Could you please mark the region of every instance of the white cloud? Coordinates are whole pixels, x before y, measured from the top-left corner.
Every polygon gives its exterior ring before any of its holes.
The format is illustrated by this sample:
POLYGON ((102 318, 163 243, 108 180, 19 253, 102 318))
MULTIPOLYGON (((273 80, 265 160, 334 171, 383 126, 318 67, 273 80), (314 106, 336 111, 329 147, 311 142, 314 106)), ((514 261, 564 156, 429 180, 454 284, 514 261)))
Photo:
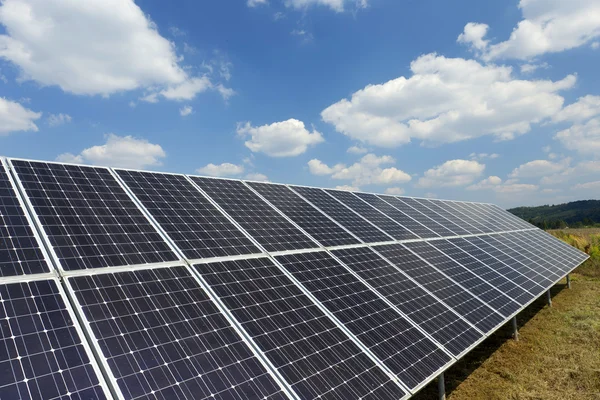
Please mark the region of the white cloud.
POLYGON ((600 181, 591 181, 593 182, 588 182, 580 184, 573 186, 573 189, 577 189, 594 190, 600 190, 600 181))
POLYGON ((495 153, 471 153, 468 157, 472 160, 496 159, 500 157, 500 155, 496 153, 495 153))
POLYGON ((424 195, 425 198, 438 198, 438 194, 433 192, 426 192, 424 195))
POLYGON ((261 173, 250 173, 246 175, 245 178, 246 179, 254 181, 268 182, 269 180, 267 176, 261 173))
POLYGON ((250 7, 254 7, 268 4, 268 1, 266 0, 247 0, 247 6, 250 7))
POLYGON ((217 165, 211 163, 207 165, 196 170, 196 172, 203 175, 219 177, 225 177, 236 176, 241 175, 244 171, 244 167, 241 165, 237 165, 230 163, 224 163, 217 165))
POLYGON ((154 25, 137 5, 131 0, 88 0, 84 2, 57 0, 4 0, 0 7, 0 22, 5 26, 7 34, 0 36, 0 56, 18 66, 23 80, 32 80, 44 85, 61 87, 64 91, 76 94, 103 95, 155 85, 166 85, 179 84, 186 80, 186 74, 178 64, 178 59, 171 42, 161 36, 154 25))
POLYGON ((347 153, 354 154, 366 154, 368 151, 368 149, 361 146, 351 146, 351 147, 347 149, 347 153))
POLYGON ((485 190, 492 189, 496 187, 501 184, 502 184, 502 180, 500 177, 496 176, 488 176, 490 177, 484 179, 477 183, 469 186, 465 189, 473 191, 478 190, 485 190))
POLYGON ((180 115, 183 117, 187 116, 193 113, 193 109, 190 105, 182 107, 179 111, 180 115))
POLYGON ((570 158, 566 158, 558 162, 554 162, 546 160, 534 160, 521 165, 512 171, 509 176, 512 178, 536 178, 546 176, 557 173, 564 170, 569 167, 571 160, 570 158))
POLYGON ((457 160, 450 160, 438 166, 428 170, 424 174, 420 179, 415 186, 423 188, 438 187, 444 187, 463 186, 471 184, 474 180, 482 174, 486 166, 476 161, 456 159, 457 160))
POLYGON ((39 131, 35 121, 41 117, 42 113, 35 112, 22 106, 22 105, 16 102, 8 100, 0 96, 0 136, 7 135, 12 132, 23 131, 39 131))
POLYGON ((106 135, 106 144, 95 146, 83 150, 80 154, 76 155, 69 153, 65 153, 58 156, 57 160, 62 162, 83 163, 115 167, 132 168, 144 168, 161 165, 163 160, 167 155, 160 145, 151 143, 144 139, 140 139, 129 136, 120 137, 111 133, 106 135))
POLYGON ((539 69, 545 69, 549 68, 549 67, 548 63, 544 62, 545 63, 537 64, 527 63, 520 66, 521 73, 526 74, 530 74, 534 72, 539 69))
POLYGON ((459 37, 459 42, 467 43, 486 61, 511 58, 527 60, 546 53, 554 53, 582 46, 596 38, 600 37, 600 3, 596 0, 521 0, 519 6, 524 17, 513 30, 508 40, 495 44, 490 44, 485 38, 489 27, 483 24, 469 23, 465 26, 464 31, 459 37))
POLYGON ((360 188, 356 187, 357 186, 345 185, 339 185, 334 188, 338 190, 351 191, 360 191, 360 188))
POLYGON ((324 141, 322 135, 316 130, 310 131, 306 129, 303 122, 295 119, 289 119, 289 120, 256 127, 254 127, 248 122, 244 124, 238 124, 237 133, 242 137, 250 136, 250 140, 245 141, 245 146, 254 152, 261 152, 273 157, 285 157, 296 156, 306 152, 308 148, 324 141))
POLYGON ((561 171, 554 174, 543 176, 540 182, 543 185, 557 185, 563 183, 569 182, 571 183, 578 178, 584 177, 592 175, 600 176, 600 161, 582 161, 572 167, 568 167, 561 171))
POLYGON ((590 118, 600 114, 600 96, 587 95, 579 98, 576 102, 566 106, 552 118, 552 122, 561 122, 565 121, 582 122, 590 118))
POLYGON ((361 158, 361 160, 349 166, 342 164, 337 164, 331 167, 317 159, 310 160, 308 164, 310 172, 315 175, 331 175, 331 178, 335 179, 352 181, 353 186, 377 184, 383 184, 404 183, 411 180, 410 175, 394 167, 382 168, 382 166, 394 164, 396 160, 390 156, 383 156, 379 157, 373 154, 367 154, 361 158))
POLYGON ((589 120, 584 124, 576 124, 569 128, 556 133, 555 138, 561 142, 563 146, 570 150, 576 151, 581 154, 586 155, 590 155, 596 157, 600 156, 600 117, 589 120))
POLYGON ((542 150, 542 151, 546 153, 550 153, 551 151, 551 146, 549 145, 547 145, 543 147, 542 150))
POLYGON ((527 184, 511 183, 513 184, 508 184, 497 186, 494 190, 499 193, 508 194, 512 194, 519 193, 536 191, 539 186, 531 184, 527 184))
POLYGON ((344 99, 325 109, 321 114, 324 121, 333 124, 337 131, 361 142, 384 147, 394 147, 408 143, 413 139, 434 144, 456 142, 492 134, 499 140, 507 140, 528 132, 533 124, 546 120, 561 110, 564 100, 557 92, 573 87, 577 77, 570 75, 559 81, 513 79, 511 67, 481 64, 476 61, 457 58, 452 59, 434 54, 429 54, 420 57, 411 63, 412 76, 408 78, 402 77, 377 85, 370 85, 354 93, 350 99, 344 99))
POLYGON ((291 7, 297 9, 305 9, 311 6, 316 5, 320 5, 328 7, 336 12, 340 12, 344 11, 347 4, 354 4, 357 9, 365 8, 369 5, 367 0, 284 0, 284 4, 288 7, 291 7))
POLYGON ((596 42, 598 41, 591 43, 591 48, 595 50, 600 48, 600 42, 596 42))
POLYGON ((197 94, 201 93, 213 88, 213 86, 210 80, 207 76, 203 76, 186 80, 179 84, 160 91, 160 94, 167 99, 179 101, 190 100, 194 99, 197 94))
POLYGON ((389 187, 391 188, 387 188, 385 191, 386 194, 395 195, 401 195, 405 193, 405 191, 403 188, 397 187, 389 187))
POLYGON ((60 113, 58 114, 50 114, 47 120, 48 125, 53 126, 51 127, 58 126, 69 123, 73 120, 71 116, 67 114, 60 113))

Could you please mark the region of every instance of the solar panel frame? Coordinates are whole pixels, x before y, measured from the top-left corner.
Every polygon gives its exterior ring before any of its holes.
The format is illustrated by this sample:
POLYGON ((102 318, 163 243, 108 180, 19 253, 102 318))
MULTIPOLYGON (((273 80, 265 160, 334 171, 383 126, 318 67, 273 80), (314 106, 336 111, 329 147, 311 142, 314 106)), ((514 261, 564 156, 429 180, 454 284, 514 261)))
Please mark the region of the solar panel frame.
MULTIPOLYGON (((153 220, 146 214, 145 210, 141 209, 137 201, 123 184, 111 168, 99 166, 92 166, 69 163, 40 161, 17 158, 9 158, 8 162, 11 168, 14 169, 13 161, 21 162, 68 166, 82 168, 86 168, 103 169, 109 173, 140 214, 138 217, 145 219, 148 225, 167 247, 171 253, 165 253, 173 256, 173 260, 162 261, 144 264, 124 264, 110 265, 93 268, 89 267, 73 269, 68 269, 64 267, 52 241, 47 231, 30 199, 18 173, 15 173, 15 181, 24 194, 24 199, 35 225, 39 228, 41 237, 43 238, 55 267, 60 275, 66 276, 72 274, 76 274, 77 271, 90 270, 101 268, 115 268, 128 267, 134 265, 145 267, 158 266, 167 266, 181 264, 182 259, 178 251, 172 244, 168 237, 166 237, 161 228, 155 224, 153 220)), ((145 253, 139 252, 140 256, 145 253)))
MULTIPOLYGON (((199 261, 205 258, 214 258, 253 254, 261 254, 262 252, 251 237, 227 214, 216 205, 213 200, 204 195, 197 185, 184 174, 180 174, 157 172, 153 172, 131 169, 113 168, 114 173, 126 188, 130 191, 133 198, 138 202, 138 206, 144 211, 149 219, 164 233, 165 237, 169 239, 173 246, 178 250, 182 257, 193 262, 199 261), (213 252, 214 256, 200 257, 193 257, 197 254, 186 253, 186 250, 181 248, 169 232, 157 219, 141 199, 140 200, 134 191, 120 174, 119 171, 128 172, 147 173, 168 176, 174 176, 183 178, 188 185, 195 191, 200 199, 207 202, 218 214, 217 216, 223 218, 239 232, 239 236, 249 242, 243 245, 251 249, 253 247, 256 251, 246 252, 238 252, 230 254, 219 254, 207 247, 207 251, 213 252)), ((228 240, 232 237, 214 237, 209 240, 228 240)), ((192 204, 193 211, 198 211, 197 217, 200 217, 200 209, 192 204)), ((193 234, 199 234, 209 232, 206 230, 196 230, 193 234)), ((200 223, 193 221, 197 227, 200 223)), ((230 249, 235 246, 229 246, 230 249)), ((196 216, 191 217, 196 219, 196 216)))
MULTIPOLYGON (((410 392, 407 387, 398 380, 393 373, 366 348, 362 344, 351 332, 332 315, 326 307, 322 304, 292 275, 272 256, 252 257, 252 259, 263 263, 258 267, 244 268, 245 271, 264 269, 273 269, 277 271, 272 274, 268 271, 265 277, 246 279, 247 282, 253 281, 258 286, 257 280, 268 279, 277 281, 277 285, 270 285, 269 289, 274 291, 285 290, 297 291, 292 297, 297 305, 290 304, 287 311, 296 313, 300 310, 304 310, 304 314, 310 314, 310 319, 303 318, 303 324, 316 322, 320 330, 311 330, 310 334, 302 332, 290 332, 297 336, 297 340, 290 342, 291 344, 324 334, 334 331, 331 335, 336 335, 341 342, 335 342, 345 346, 349 343, 351 349, 343 348, 347 358, 341 361, 356 357, 360 354, 369 360, 370 367, 365 372, 376 370, 380 375, 378 379, 385 375, 386 381, 376 388, 382 390, 379 395, 390 395, 386 385, 391 385, 396 388, 401 399, 410 398, 410 392), (317 308, 313 311, 308 311, 309 308, 317 308), (359 350, 356 354, 349 351, 359 350)), ((239 280, 229 271, 224 267, 225 263, 247 262, 251 259, 241 259, 239 260, 227 260, 201 263, 193 266, 199 275, 203 277, 207 284, 223 302, 243 328, 247 331, 245 324, 256 323, 260 319, 269 319, 269 323, 273 330, 262 335, 270 334, 277 331, 282 335, 284 330, 290 328, 299 329, 287 319, 298 318, 294 314, 273 323, 274 316, 283 314, 277 311, 278 307, 273 299, 269 299, 269 295, 260 295, 262 303, 243 302, 236 298, 236 292, 226 286, 232 283, 219 277, 220 273, 233 275, 225 279, 234 280, 237 286, 236 290, 242 291, 243 280, 239 280), (247 307, 261 307, 266 304, 270 305, 267 311, 261 310, 262 318, 255 318, 251 311, 246 310, 247 307), (222 264, 215 270, 200 271, 200 267, 212 269, 214 265, 222 264), (236 307, 232 309, 228 303, 238 303, 236 307), (277 329, 277 324, 283 324, 284 329, 277 329), (240 321, 238 314, 247 321, 240 321)), ((298 375, 291 374, 289 370, 287 374, 296 381, 291 382, 282 371, 285 381, 292 387, 295 392, 302 390, 314 393, 314 387, 299 385, 309 385, 301 382, 307 381, 298 375)), ((282 368, 286 365, 283 361, 290 365, 294 362, 309 358, 323 350, 316 350, 313 345, 302 350, 311 354, 303 356, 296 350, 296 359, 291 362, 276 353, 282 368)), ((276 346, 277 340, 281 341, 280 337, 276 340, 263 341, 264 348, 258 345, 259 349, 270 359, 268 354, 286 346, 276 346)), ((331 370, 331 365, 309 376, 318 376, 326 370, 331 370)), ((281 293, 274 293, 278 296, 276 301, 286 301, 286 297, 281 297, 281 293)), ((292 252, 297 254, 323 251, 320 249, 301 252, 292 252)), ((238 273, 236 269, 241 271, 240 265, 233 265, 233 272, 238 273)), ((332 389, 320 393, 319 398, 326 393, 331 393, 332 389)), ((319 346, 326 344, 323 339, 319 339, 319 346)), ((255 291, 253 292, 244 292, 246 296, 252 296, 255 291)), ((353 379, 359 379, 363 373, 355 375, 353 379)), ((330 355, 337 357, 343 356, 339 353, 330 355)), ((337 395, 331 399, 344 399, 337 395)), ((308 324, 306 329, 312 329, 308 324)), ((257 340, 249 333, 253 340, 257 340)), ((343 382, 344 386, 349 379, 343 382)), ((338 384, 335 388, 342 386, 338 384)), ((331 344, 327 349, 332 348, 331 344)), ((284 342, 288 342, 287 337, 284 342)))
MULTIPOLYGON (((37 260, 42 268, 45 266, 45 271, 32 273, 28 273, 20 266, 22 273, 16 274, 5 275, 2 266, 0 262, 0 279, 11 277, 22 277, 36 275, 53 275, 55 272, 51 257, 46 248, 45 243, 31 216, 26 199, 24 200, 22 193, 18 184, 13 176, 10 165, 4 157, 0 157, 0 174, 5 174, 8 182, 9 190, 16 200, 15 206, 19 207, 22 214, 20 217, 25 218, 25 222, 29 225, 22 227, 29 230, 31 234, 30 236, 34 242, 32 245, 37 245, 35 250, 39 250, 42 256, 37 260)), ((8 227, 9 225, 0 224, 0 229, 4 226, 8 227)), ((21 260, 19 259, 17 263, 21 260)), ((13 264, 9 262, 8 264, 13 264)))
MULTIPOLYGON (((55 277, 46 277, 39 275, 35 275, 19 281, 8 280, 0 282, 0 286, 20 284, 31 284, 47 282, 52 282, 55 286, 57 290, 56 297, 62 300, 62 304, 57 303, 57 306, 64 306, 59 309, 66 312, 70 319, 71 324, 67 324, 63 327, 68 328, 72 327, 75 331, 77 337, 72 339, 79 339, 77 345, 82 347, 89 361, 81 366, 89 365, 99 381, 97 385, 104 394, 107 400, 113 398, 113 393, 105 378, 102 367, 98 363, 94 352, 89 344, 87 334, 82 325, 76 313, 71 304, 69 296, 59 279, 55 277)), ((4 307, 5 300, 0 301, 0 307, 4 307)), ((38 309, 39 316, 45 314, 38 309)), ((47 353, 44 351, 35 355, 47 353)), ((52 373, 59 373, 58 369, 52 373)), ((65 392, 59 396, 67 395, 65 392)), ((51 342, 48 343, 52 346, 51 342)))
POLYGON ((196 185, 203 194, 213 202, 226 215, 247 233, 261 248, 270 253, 321 248, 320 244, 290 221, 280 210, 274 207, 242 181, 236 179, 220 178, 192 175, 185 176, 196 185), (239 209, 227 209, 220 199, 228 203, 235 205, 231 198, 228 187, 223 190, 218 190, 229 195, 216 198, 215 193, 210 192, 204 187, 210 183, 217 185, 239 185, 245 193, 238 194, 239 197, 248 196, 255 202, 256 208, 250 218, 248 211, 244 210, 245 214, 243 219, 239 209), (253 227, 247 219, 257 217, 264 219, 266 229, 258 226, 253 227), (289 241, 275 240, 275 237, 288 237, 294 239, 289 241), (284 221, 286 226, 276 227, 276 225, 284 221), (256 234, 261 231, 267 234, 256 234), (236 215, 232 215, 235 210, 236 215))
MULTIPOLYGON (((82 271, 78 274, 66 277, 65 282, 66 291, 76 306, 83 325, 88 333, 90 332, 89 339, 100 363, 101 367, 106 373, 106 377, 110 384, 114 396, 120 400, 128 400, 119 387, 117 380, 108 362, 108 358, 104 356, 98 339, 94 336, 91 324, 85 316, 83 306, 77 297, 72 280, 81 277, 92 277, 102 275, 113 275, 125 272, 143 273, 144 271, 181 269, 186 271, 191 279, 198 283, 198 288, 206 297, 205 301, 211 305, 224 317, 225 321, 241 340, 237 342, 246 346, 276 383, 287 398, 300 400, 263 353, 234 318, 229 311, 193 267, 181 263, 176 265, 166 266, 154 266, 146 268, 136 268, 124 267, 87 271, 82 271)), ((215 262, 215 259, 202 259, 199 264, 215 262)), ((264 255, 247 255, 248 258, 264 257, 264 255)))

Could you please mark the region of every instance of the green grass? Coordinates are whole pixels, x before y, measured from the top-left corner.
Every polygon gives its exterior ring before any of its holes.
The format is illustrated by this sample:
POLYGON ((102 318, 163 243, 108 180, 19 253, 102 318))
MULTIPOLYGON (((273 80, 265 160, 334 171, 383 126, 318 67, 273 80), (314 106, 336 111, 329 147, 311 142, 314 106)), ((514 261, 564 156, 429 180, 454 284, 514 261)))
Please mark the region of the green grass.
MULTIPOLYGON (((537 300, 518 315, 520 341, 511 340, 512 329, 510 324, 501 328, 448 370, 445 375, 448 400, 493 400, 497 399, 528 400, 540 399, 561 400, 600 400, 600 252, 595 254, 594 247, 600 246, 600 229, 590 230, 570 230, 564 231, 553 231, 552 234, 581 249, 592 253, 591 258, 572 274, 572 289, 567 289, 564 280, 552 288, 553 308, 547 307, 545 296, 537 300)), ((413 397, 419 400, 437 399, 437 387, 435 381, 413 397)))

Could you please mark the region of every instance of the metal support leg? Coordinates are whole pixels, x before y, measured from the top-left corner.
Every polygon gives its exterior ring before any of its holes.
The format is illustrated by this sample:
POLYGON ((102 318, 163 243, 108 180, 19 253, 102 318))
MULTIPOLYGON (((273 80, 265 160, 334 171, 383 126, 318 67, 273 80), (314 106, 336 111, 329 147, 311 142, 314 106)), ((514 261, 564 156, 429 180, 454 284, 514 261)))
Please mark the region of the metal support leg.
POLYGON ((513 336, 514 340, 518 341, 519 339, 519 335, 517 321, 516 316, 512 318, 513 334, 513 336))
POLYGON ((441 373, 438 377, 438 386, 439 396, 439 400, 446 400, 445 386, 444 373, 441 373))
POLYGON ((566 275, 567 287, 569 289, 571 289, 571 279, 569 274, 566 275))
POLYGON ((546 293, 547 293, 547 303, 549 307, 552 307, 552 302, 551 293, 549 289, 546 293))

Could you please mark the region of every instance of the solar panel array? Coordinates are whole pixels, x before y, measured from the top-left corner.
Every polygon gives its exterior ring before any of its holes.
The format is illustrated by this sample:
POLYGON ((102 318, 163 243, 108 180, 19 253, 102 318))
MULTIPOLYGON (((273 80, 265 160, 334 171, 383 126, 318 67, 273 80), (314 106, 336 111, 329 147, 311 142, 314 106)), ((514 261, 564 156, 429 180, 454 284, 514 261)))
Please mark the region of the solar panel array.
POLYGON ((494 205, 424 199, 151 172, 10 159, 1 163, 0 177, 0 398, 47 399, 362 399, 369 398, 398 399, 410 397, 585 260, 588 256, 494 205))

